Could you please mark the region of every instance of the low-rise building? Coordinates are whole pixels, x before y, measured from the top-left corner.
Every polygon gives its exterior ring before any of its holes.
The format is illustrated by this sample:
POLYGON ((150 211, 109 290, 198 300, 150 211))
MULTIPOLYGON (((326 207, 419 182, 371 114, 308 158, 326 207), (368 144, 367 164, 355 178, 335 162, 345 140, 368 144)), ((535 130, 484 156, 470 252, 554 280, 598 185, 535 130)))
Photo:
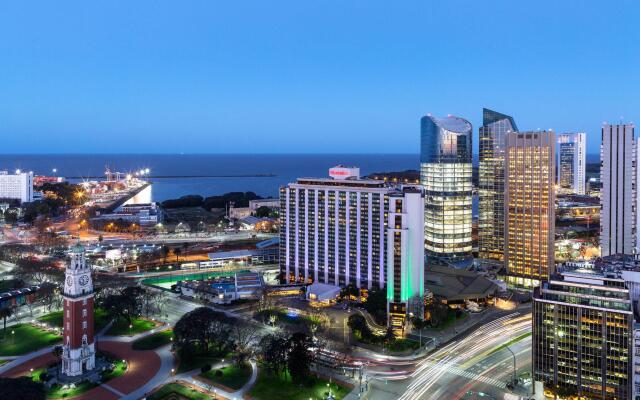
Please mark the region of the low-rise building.
POLYGON ((256 273, 237 273, 232 275, 203 281, 178 281, 176 287, 180 291, 181 295, 192 298, 197 298, 215 304, 228 304, 236 300, 243 299, 258 299, 261 294, 264 283, 261 275, 256 273))
POLYGON ((92 220, 121 220, 138 224, 141 226, 146 226, 155 225, 162 222, 164 219, 164 212, 157 202, 151 202, 153 203, 137 204, 126 204, 119 207, 112 213, 98 213, 92 220))
POLYGON ((276 198, 269 198, 265 199, 261 199, 251 200, 249 202, 249 207, 253 213, 254 212, 259 208, 262 207, 267 207, 271 209, 279 209, 280 205, 280 200, 276 198))
POLYGON ((13 174, 9 174, 8 170, 2 170, 0 173, 0 199, 13 199, 18 200, 22 203, 33 201, 33 172, 22 172, 18 170, 13 174))

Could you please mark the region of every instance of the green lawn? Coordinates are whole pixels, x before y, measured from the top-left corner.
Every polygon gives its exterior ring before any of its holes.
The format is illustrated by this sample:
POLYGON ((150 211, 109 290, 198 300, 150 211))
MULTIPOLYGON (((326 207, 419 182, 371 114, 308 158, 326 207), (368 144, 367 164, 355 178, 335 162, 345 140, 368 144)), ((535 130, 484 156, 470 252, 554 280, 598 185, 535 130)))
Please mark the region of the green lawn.
POLYGON ((400 352, 408 350, 415 350, 419 348, 419 343, 413 340, 408 339, 404 338, 398 338, 389 344, 388 350, 394 352, 400 352))
POLYGON ((29 324, 19 324, 7 328, 5 337, 2 336, 2 332, 0 329, 0 356, 6 356, 21 355, 55 344, 61 340, 61 336, 55 334, 41 329, 29 324))
POLYGON ((177 371, 179 373, 190 371, 196 369, 198 369, 207 364, 214 364, 226 358, 230 358, 231 354, 222 353, 222 354, 211 350, 208 354, 185 357, 180 357, 180 360, 177 371))
POLYGON ((155 322, 146 319, 140 318, 135 318, 131 321, 131 325, 124 320, 120 319, 118 322, 113 324, 106 334, 110 336, 133 335, 140 333, 145 332, 152 329, 156 326, 155 322))
POLYGON ((126 372, 127 368, 127 363, 122 360, 111 360, 111 361, 115 366, 115 368, 111 371, 106 371, 102 373, 102 378, 103 382, 107 381, 122 375, 126 372))
POLYGON ((173 332, 171 328, 167 330, 161 331, 136 340, 132 344, 132 348, 135 350, 152 350, 172 342, 170 341, 173 337, 173 332))
MULTIPOLYGON (((106 311, 100 308, 94 309, 94 330, 96 333, 100 331, 110 322, 111 318, 108 316, 106 311)), ((63 324, 63 312, 61 309, 60 311, 56 311, 40 317, 39 316, 38 321, 43 322, 51 326, 55 327, 62 328, 63 324)))
POLYGON ((158 391, 147 397, 148 400, 174 400, 177 398, 181 399, 184 398, 191 400, 209 400, 212 398, 200 392, 187 387, 177 383, 171 383, 161 387, 158 391))
POLYGON ((98 385, 87 381, 83 381, 72 388, 63 389, 63 386, 56 384, 51 387, 47 394, 47 399, 58 399, 77 396, 92 389, 98 385))
POLYGON ((212 370, 199 375, 202 377, 210 380, 215 383, 219 384, 234 390, 240 390, 249 380, 252 373, 252 369, 250 364, 247 363, 239 367, 234 364, 228 365, 216 370, 212 370), (223 375, 218 376, 216 371, 221 371, 223 375))
MULTIPOLYGON (((327 386, 328 381, 321 379, 311 378, 309 384, 301 386, 292 382, 288 375, 286 379, 281 376, 276 376, 269 372, 260 370, 258 376, 256 383, 252 389, 248 393, 253 399, 260 400, 280 400, 284 399, 291 400, 323 399, 327 397, 329 389, 327 386)), ((331 392, 337 400, 343 399, 349 393, 351 389, 337 385, 335 382, 331 384, 331 392)))
POLYGON ((532 332, 528 332, 514 338, 509 341, 498 346, 490 351, 487 355, 487 356, 499 351, 507 347, 532 335, 532 332))

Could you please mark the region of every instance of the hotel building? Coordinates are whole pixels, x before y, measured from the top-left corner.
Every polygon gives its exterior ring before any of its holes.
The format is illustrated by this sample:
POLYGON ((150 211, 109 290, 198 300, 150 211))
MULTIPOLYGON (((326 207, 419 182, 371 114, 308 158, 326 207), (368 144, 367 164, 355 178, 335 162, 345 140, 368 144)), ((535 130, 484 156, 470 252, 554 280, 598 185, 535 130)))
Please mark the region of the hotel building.
POLYGON ((359 179, 359 168, 336 167, 330 170, 330 178, 298 178, 296 182, 280 188, 280 270, 282 283, 320 283, 343 287, 352 284, 361 289, 387 288, 387 296, 390 303, 390 313, 399 314, 412 312, 407 302, 411 297, 424 294, 424 198, 421 188, 412 186, 393 188, 386 186, 383 181, 359 179))
POLYGON ((555 217, 554 205, 555 199, 554 187, 555 155, 555 134, 551 131, 542 131, 538 132, 512 132, 507 134, 505 165, 505 203, 504 207, 505 219, 505 259, 506 279, 510 284, 527 287, 536 286, 542 281, 547 280, 549 275, 554 272, 554 239, 555 217))
POLYGON ((560 192, 585 195, 586 175, 586 133, 565 133, 558 136, 558 186, 560 192))
POLYGON ((504 184, 505 176, 504 171, 506 140, 507 133, 518 131, 517 127, 512 117, 484 108, 483 113, 483 124, 479 130, 479 209, 478 232, 478 242, 479 258, 485 260, 492 260, 499 263, 504 261, 504 184))
POLYGON ((399 191, 388 194, 387 251, 386 274, 388 325, 393 328, 397 335, 402 336, 407 314, 413 314, 419 316, 424 315, 423 303, 425 278, 424 273, 424 196, 421 188, 408 186, 399 191))
POLYGON ((468 268, 473 264, 472 246, 472 126, 467 120, 453 116, 438 118, 428 115, 421 119, 421 136, 420 179, 425 191, 425 246, 427 263, 435 265, 445 265, 457 268, 468 268))
POLYGON ((636 398, 633 394, 638 385, 634 389, 636 355, 634 350, 636 333, 634 329, 636 322, 633 307, 634 299, 627 287, 627 282, 618 275, 609 273, 597 273, 586 271, 568 271, 552 277, 549 281, 534 289, 533 302, 532 356, 534 381, 541 382, 546 391, 551 391, 558 395, 592 399, 614 399, 623 400, 636 398))
POLYGON ((634 125, 613 125, 605 124, 602 128, 601 161, 601 179, 602 185, 601 194, 600 237, 601 255, 606 256, 616 254, 633 254, 636 236, 636 167, 637 159, 634 125))
POLYGON ((0 199, 12 199, 19 200, 21 203, 33 201, 33 172, 20 172, 19 170, 14 174, 10 174, 5 170, 0 171, 0 199))

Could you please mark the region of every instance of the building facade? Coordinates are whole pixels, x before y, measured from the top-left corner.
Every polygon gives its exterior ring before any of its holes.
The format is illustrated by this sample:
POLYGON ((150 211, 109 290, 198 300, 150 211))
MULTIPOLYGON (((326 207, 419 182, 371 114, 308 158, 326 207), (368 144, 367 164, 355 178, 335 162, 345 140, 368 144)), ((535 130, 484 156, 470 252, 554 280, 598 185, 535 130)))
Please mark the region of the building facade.
POLYGON ((407 186, 400 188, 388 187, 383 181, 359 179, 359 170, 339 167, 338 173, 332 169, 330 173, 331 178, 302 178, 280 189, 280 275, 282 283, 316 283, 341 287, 352 285, 361 289, 387 289, 388 300, 398 304, 397 314, 410 312, 406 301, 409 297, 422 295, 424 284, 424 201, 422 188, 418 186, 407 186), (388 288, 387 281, 390 277, 393 281, 388 288))
POLYGON ((412 314, 418 316, 424 315, 423 303, 425 278, 424 257, 424 195, 422 189, 413 187, 404 187, 403 190, 389 195, 389 202, 387 229, 387 258, 386 267, 387 306, 388 324, 399 336, 403 335, 407 315, 412 314))
POLYGON ((544 388, 560 395, 573 395, 581 398, 629 400, 633 398, 634 323, 633 301, 623 279, 590 273, 564 272, 534 290, 533 301, 533 323, 532 348, 534 380, 543 384, 544 388))
POLYGON ((505 234, 505 258, 504 263, 508 282, 515 285, 529 287, 538 285, 540 281, 547 280, 549 275, 554 272, 555 202, 554 178, 555 164, 555 134, 551 131, 542 131, 538 132, 512 132, 507 135, 505 165, 505 202, 504 206, 505 220, 504 230, 505 234))
POLYGON ((451 116, 439 118, 428 115, 421 119, 421 132, 420 181, 425 191, 425 247, 428 264, 446 265, 458 268, 468 268, 473 264, 472 217, 472 126, 468 121, 462 118, 451 116))
POLYGON ((19 170, 14 174, 10 174, 5 170, 0 172, 0 199, 12 199, 19 200, 21 203, 33 201, 33 172, 20 172, 19 170))
POLYGON ((586 133, 566 133, 558 135, 558 188, 560 192, 584 195, 586 192, 586 133))
POLYGON ((91 370, 95 367, 94 320, 94 297, 91 273, 91 267, 87 265, 84 253, 84 248, 78 244, 70 252, 70 263, 65 270, 65 282, 63 290, 63 335, 62 374, 69 376, 77 376, 91 370))
POLYGON ((634 254, 636 243, 636 167, 637 160, 635 135, 635 126, 630 124, 616 125, 605 124, 602 128, 601 161, 601 179, 602 187, 601 191, 600 242, 602 256, 617 254, 634 254))
POLYGON ((504 262, 504 171, 506 140, 507 133, 518 131, 517 127, 512 117, 484 108, 483 113, 483 124, 479 131, 479 191, 478 250, 480 259, 504 262))

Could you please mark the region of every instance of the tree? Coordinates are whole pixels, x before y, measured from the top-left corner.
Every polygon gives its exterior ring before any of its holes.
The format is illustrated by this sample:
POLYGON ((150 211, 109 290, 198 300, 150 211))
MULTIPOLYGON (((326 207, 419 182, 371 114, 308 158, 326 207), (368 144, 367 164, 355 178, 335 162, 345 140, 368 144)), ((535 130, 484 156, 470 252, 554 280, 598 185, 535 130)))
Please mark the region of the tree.
POLYGON ((163 245, 161 249, 162 254, 164 259, 164 264, 166 264, 167 258, 170 252, 170 250, 168 246, 167 245, 163 245))
POLYGON ((49 262, 40 260, 33 257, 26 257, 18 260, 16 264, 16 268, 14 270, 14 274, 26 282, 32 282, 39 285, 45 282, 54 282, 61 281, 63 276, 64 272, 53 264, 49 262))
POLYGON ((311 337, 305 333, 301 332, 296 332, 291 335, 287 342, 288 351, 287 366, 293 381, 298 383, 302 383, 309 377, 311 364, 314 360, 314 355, 311 349, 313 346, 313 342, 311 337))
POLYGON ((36 382, 29 377, 20 377, 18 378, 0 378, 0 393, 2 393, 2 398, 17 400, 46 400, 46 391, 44 386, 41 382, 36 382))
POLYGON ((368 293, 367 301, 364 304, 366 311, 373 316, 378 324, 382 325, 386 325, 386 321, 387 317, 386 312, 387 306, 386 293, 386 289, 371 289, 368 293))
POLYGON ((287 338, 280 334, 268 334, 263 336, 258 345, 259 350, 258 353, 260 361, 270 370, 275 374, 279 375, 281 371, 286 373, 287 359, 287 338))
POLYGON ((271 210, 269 207, 265 206, 260 206, 262 207, 258 207, 255 211, 255 216, 259 218, 265 218, 270 216, 271 214, 271 210))
POLYGON ((174 248, 174 253, 176 257, 176 263, 177 263, 182 252, 180 249, 181 248, 176 248, 175 250, 174 248))
POLYGON ((3 328, 3 335, 6 336, 6 319, 12 316, 13 312, 13 309, 9 307, 2 307, 4 308, 0 308, 0 316, 3 320, 4 327, 3 328))
POLYGON ((234 358, 236 365, 241 366, 254 355, 254 348, 253 344, 258 334, 255 328, 242 321, 238 320, 231 327, 231 340, 233 344, 234 354, 234 358))
POLYGON ((175 324, 173 331, 175 340, 174 341, 175 345, 182 354, 199 353, 205 354, 209 352, 210 346, 215 345, 220 353, 224 348, 229 346, 229 327, 230 319, 222 312, 216 311, 206 307, 199 307, 182 316, 179 321, 175 324))
MULTIPOLYGON (((52 354, 59 364, 61 360, 63 353, 63 347, 59 345, 52 348, 52 354)), ((56 367, 56 377, 58 377, 59 373, 60 367, 58 364, 56 367)))

